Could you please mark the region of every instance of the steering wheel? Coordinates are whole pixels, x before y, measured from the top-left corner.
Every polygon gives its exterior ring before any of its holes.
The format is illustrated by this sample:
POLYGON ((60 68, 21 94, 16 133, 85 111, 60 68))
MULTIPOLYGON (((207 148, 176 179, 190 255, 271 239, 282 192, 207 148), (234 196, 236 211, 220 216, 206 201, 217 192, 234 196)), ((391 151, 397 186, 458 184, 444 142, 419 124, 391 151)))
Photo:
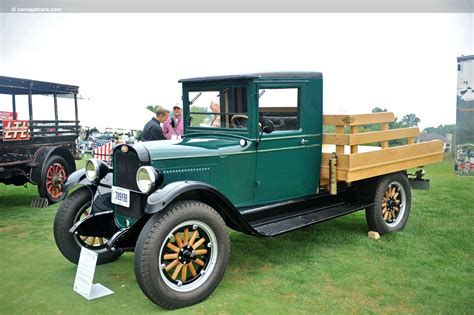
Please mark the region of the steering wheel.
POLYGON ((233 126, 233 128, 246 128, 247 120, 248 122, 248 117, 247 115, 243 115, 237 114, 233 116, 232 116, 230 121, 233 126))

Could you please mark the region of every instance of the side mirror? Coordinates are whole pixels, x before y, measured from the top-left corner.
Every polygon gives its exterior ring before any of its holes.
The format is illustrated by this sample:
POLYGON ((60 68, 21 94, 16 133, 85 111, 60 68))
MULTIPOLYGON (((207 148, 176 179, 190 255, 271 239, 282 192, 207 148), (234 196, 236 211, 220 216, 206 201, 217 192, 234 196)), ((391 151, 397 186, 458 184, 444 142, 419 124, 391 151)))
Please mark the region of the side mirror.
POLYGON ((273 132, 274 130, 274 126, 273 122, 269 119, 267 118, 265 118, 261 120, 262 130, 264 133, 269 134, 273 132))

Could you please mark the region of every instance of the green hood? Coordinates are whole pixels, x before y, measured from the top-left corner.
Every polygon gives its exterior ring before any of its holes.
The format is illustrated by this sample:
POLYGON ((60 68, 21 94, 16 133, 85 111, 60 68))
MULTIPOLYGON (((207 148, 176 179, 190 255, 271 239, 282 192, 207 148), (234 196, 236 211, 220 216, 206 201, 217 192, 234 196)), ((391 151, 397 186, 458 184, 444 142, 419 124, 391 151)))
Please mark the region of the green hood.
POLYGON ((237 138, 209 137, 194 137, 180 140, 167 140, 144 142, 142 144, 148 151, 152 161, 156 161, 176 159, 195 158, 199 158, 223 156, 242 153, 248 149, 250 142, 247 141, 243 148, 240 144, 241 139, 237 138))

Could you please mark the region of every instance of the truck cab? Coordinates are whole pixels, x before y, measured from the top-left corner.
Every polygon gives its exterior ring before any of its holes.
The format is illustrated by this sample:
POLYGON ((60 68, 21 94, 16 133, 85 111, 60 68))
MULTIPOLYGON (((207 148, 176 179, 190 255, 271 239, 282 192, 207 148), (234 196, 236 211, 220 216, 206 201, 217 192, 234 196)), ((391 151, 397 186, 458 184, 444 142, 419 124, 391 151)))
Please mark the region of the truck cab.
MULTIPOLYGON (((278 73, 237 76, 201 78, 181 80, 183 87, 185 134, 185 140, 173 147, 184 145, 189 147, 205 148, 207 152, 198 154, 192 161, 195 167, 209 165, 203 168, 202 174, 194 170, 179 179, 192 179, 205 175, 205 181, 217 188, 238 208, 296 198, 314 194, 319 183, 319 174, 322 133, 322 73, 278 73), (263 132, 262 123, 272 124, 271 131, 263 132), (211 168, 207 160, 212 156, 216 159, 211 168), (293 164, 289 161, 300 161, 293 164)), ((176 168, 169 159, 161 158, 157 152, 156 166, 166 174, 176 168)), ((167 175, 164 182, 173 181, 179 178, 167 175)))

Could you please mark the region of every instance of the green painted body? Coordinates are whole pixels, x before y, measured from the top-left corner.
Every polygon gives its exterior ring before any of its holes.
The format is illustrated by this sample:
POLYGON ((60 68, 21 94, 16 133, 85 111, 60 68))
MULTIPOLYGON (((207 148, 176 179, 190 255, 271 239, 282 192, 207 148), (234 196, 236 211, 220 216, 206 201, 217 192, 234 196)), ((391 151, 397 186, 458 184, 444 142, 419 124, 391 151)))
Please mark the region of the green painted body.
POLYGON ((183 82, 183 95, 185 131, 186 138, 182 140, 156 141, 143 143, 148 150, 152 161, 152 166, 160 170, 164 175, 164 185, 174 181, 195 180, 207 183, 215 187, 233 203, 237 209, 314 195, 319 184, 319 176, 321 159, 322 123, 322 78, 288 78, 282 77, 269 79, 261 78, 196 82, 183 82), (248 115, 247 129, 222 129, 199 127, 189 127, 189 105, 188 92, 195 90, 208 90, 233 86, 246 87, 248 115), (281 87, 299 88, 299 130, 275 131, 269 134, 263 134, 260 143, 256 144, 261 132, 258 123, 258 92, 260 88, 268 89, 281 87), (245 145, 241 147, 241 139, 246 139, 245 145))

